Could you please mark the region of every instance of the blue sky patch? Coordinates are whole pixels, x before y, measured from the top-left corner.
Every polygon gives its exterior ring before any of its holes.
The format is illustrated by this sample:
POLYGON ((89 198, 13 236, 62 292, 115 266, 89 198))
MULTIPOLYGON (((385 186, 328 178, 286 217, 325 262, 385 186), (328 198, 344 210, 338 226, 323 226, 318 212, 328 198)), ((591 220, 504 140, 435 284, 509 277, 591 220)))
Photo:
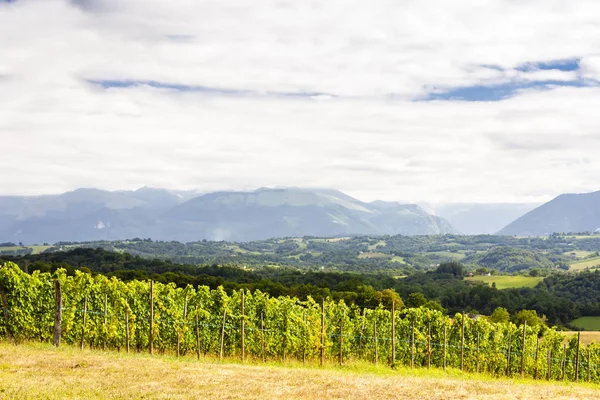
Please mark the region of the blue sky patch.
MULTIPOLYGON (((546 90, 557 87, 584 87, 597 85, 598 82, 586 80, 579 78, 577 80, 567 81, 552 81, 552 80, 524 82, 516 79, 511 81, 500 84, 480 85, 453 88, 443 91, 435 90, 429 90, 429 94, 419 100, 423 101, 442 100, 477 101, 500 101, 514 96, 520 91, 529 89, 546 90)), ((523 72, 530 72, 544 70, 557 70, 565 72, 570 72, 579 70, 580 64, 580 59, 576 58, 572 59, 568 59, 539 62, 530 62, 522 64, 513 69, 523 72)), ((501 72, 508 70, 497 65, 481 65, 481 67, 496 70, 501 72)))
POLYGON ((521 71, 549 70, 571 71, 575 71, 579 69, 580 63, 580 59, 576 58, 572 59, 555 60, 542 62, 532 62, 519 65, 514 69, 521 71))
POLYGON ((445 92, 437 93, 431 93, 424 99, 425 101, 440 100, 480 101, 498 101, 512 97, 522 90, 530 89, 547 90, 558 86, 577 87, 583 87, 590 86, 590 84, 582 81, 573 81, 569 82, 561 81, 538 81, 540 82, 518 83, 509 83, 498 85, 493 85, 487 86, 479 85, 467 87, 454 88, 445 92))
POLYGON ((165 89, 182 92, 194 92, 201 93, 224 96, 268 97, 287 98, 310 98, 318 96, 327 96, 336 97, 330 94, 315 92, 262 92, 247 90, 224 88, 177 84, 153 81, 113 80, 89 80, 88 82, 101 86, 106 89, 111 88, 130 88, 142 86, 148 86, 160 89, 165 89))

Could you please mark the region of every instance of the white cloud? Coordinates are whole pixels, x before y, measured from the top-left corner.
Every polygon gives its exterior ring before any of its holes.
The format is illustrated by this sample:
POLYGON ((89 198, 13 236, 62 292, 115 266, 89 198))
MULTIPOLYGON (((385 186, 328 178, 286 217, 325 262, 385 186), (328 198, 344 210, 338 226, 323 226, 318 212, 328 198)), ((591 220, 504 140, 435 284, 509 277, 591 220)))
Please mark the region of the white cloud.
POLYGON ((600 6, 595 0, 570 4, 560 1, 486 1, 486 6, 470 1, 347 2, 291 1, 225 2, 180 0, 174 4, 156 0, 105 1, 23 0, 0 6, 0 138, 3 146, 0 158, 0 193, 46 193, 91 186, 112 189, 127 189, 145 185, 200 190, 243 189, 279 185, 335 187, 365 199, 448 201, 512 201, 543 200, 562 191, 593 191, 600 175, 596 152, 600 88, 558 88, 543 91, 529 90, 503 102, 411 102, 427 93, 425 88, 447 88, 512 81, 572 81, 581 73, 588 79, 598 79, 597 45, 600 34, 596 19, 600 6), (325 93, 309 98, 239 97, 158 89, 146 86, 107 89, 87 83, 85 79, 147 81, 274 93, 325 93), (581 72, 550 70, 518 71, 516 66, 529 62, 582 58, 581 72))

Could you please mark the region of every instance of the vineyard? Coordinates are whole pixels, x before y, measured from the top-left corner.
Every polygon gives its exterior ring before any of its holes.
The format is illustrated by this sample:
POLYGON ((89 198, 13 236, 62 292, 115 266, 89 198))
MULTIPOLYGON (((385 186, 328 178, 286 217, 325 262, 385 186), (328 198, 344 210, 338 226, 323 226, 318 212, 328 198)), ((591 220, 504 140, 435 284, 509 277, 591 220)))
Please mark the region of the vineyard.
POLYGON ((508 323, 491 323, 484 317, 476 318, 458 314, 451 318, 439 312, 423 308, 394 310, 394 304, 366 309, 326 299, 321 302, 285 297, 274 298, 260 292, 238 291, 229 295, 221 288, 214 290, 204 287, 180 289, 174 285, 139 281, 124 282, 114 278, 77 272, 75 276, 67 276, 65 271, 26 274, 16 264, 8 263, 0 268, 0 293, 3 309, 0 326, 0 336, 14 342, 33 341, 64 343, 74 346, 194 356, 238 357, 243 360, 256 361, 293 359, 321 364, 335 362, 342 364, 356 359, 395 366, 403 365, 418 368, 455 368, 470 372, 484 372, 494 376, 523 376, 538 379, 600 382, 600 346, 594 344, 582 346, 577 335, 569 339, 553 329, 508 323))

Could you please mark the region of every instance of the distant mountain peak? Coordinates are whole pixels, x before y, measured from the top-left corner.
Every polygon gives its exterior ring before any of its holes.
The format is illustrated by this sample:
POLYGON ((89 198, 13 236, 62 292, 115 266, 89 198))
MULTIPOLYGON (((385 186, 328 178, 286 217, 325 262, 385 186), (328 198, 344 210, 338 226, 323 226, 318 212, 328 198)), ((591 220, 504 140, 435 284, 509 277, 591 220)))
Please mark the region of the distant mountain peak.
POLYGON ((561 232, 583 232, 587 231, 592 232, 600 225, 600 191, 588 193, 581 193, 561 194, 550 201, 532 210, 509 224, 499 231, 498 234, 503 235, 534 236, 543 236, 561 232))

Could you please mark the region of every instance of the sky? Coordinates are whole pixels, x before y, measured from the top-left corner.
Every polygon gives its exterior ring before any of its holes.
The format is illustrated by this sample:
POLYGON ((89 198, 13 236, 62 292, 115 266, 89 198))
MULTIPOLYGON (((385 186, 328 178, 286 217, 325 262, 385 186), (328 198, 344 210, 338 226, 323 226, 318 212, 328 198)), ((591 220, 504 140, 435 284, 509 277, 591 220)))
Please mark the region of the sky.
POLYGON ((206 192, 288 186, 336 188, 367 202, 376 199, 418 202, 542 202, 562 193, 600 191, 600 3, 596 0, 471 0, 371 0, 301 0, 177 0, 0 0, 0 195, 33 195, 58 193, 86 186, 119 191, 148 186, 206 192))

